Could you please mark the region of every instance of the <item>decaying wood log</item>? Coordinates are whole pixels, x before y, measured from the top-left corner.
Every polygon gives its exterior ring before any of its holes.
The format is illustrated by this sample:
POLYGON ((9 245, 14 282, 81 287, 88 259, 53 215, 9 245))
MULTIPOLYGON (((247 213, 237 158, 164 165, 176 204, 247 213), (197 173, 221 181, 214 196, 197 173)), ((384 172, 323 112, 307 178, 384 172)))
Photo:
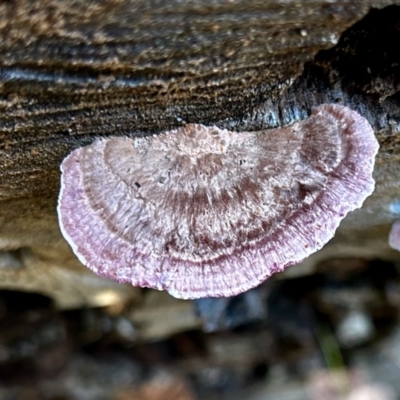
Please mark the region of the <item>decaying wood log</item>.
POLYGON ((327 251, 362 254, 372 257, 378 254, 391 258, 399 257, 386 246, 387 224, 395 218, 389 207, 400 198, 399 99, 400 77, 400 58, 396 44, 400 38, 400 1, 324 0, 216 1, 102 0, 84 2, 73 0, 53 0, 37 1, 20 0, 1 2, 0 7, 0 247, 4 261, 14 257, 21 265, 18 274, 25 283, 17 282, 16 269, 0 266, 0 287, 40 290, 44 283, 33 284, 35 274, 25 274, 24 269, 34 268, 44 275, 56 262, 67 270, 81 268, 60 237, 55 212, 59 181, 59 163, 70 151, 101 136, 122 135, 134 136, 152 134, 188 123, 214 124, 234 130, 247 130, 280 126, 306 116, 314 104, 337 102, 350 106, 366 117, 376 131, 381 147, 376 170, 377 189, 362 211, 352 214, 343 226, 352 232, 351 241, 343 228, 327 251), (370 229, 371 235, 354 230, 358 225, 370 229), (36 256, 28 258, 22 247, 36 256), (29 263, 28 259, 41 259, 40 263, 29 263))
POLYGON ((336 44, 342 32, 366 14, 372 5, 382 5, 390 2, 342 0, 336 1, 319 0, 310 2, 297 1, 210 1, 201 0, 185 2, 103 0, 83 3, 71 0, 3 2, 0 7, 1 61, 0 81, 1 93, 1 199, 40 195, 56 196, 60 161, 73 148, 91 141, 97 136, 116 135, 138 135, 160 131, 190 122, 214 123, 226 119, 240 122, 241 116, 266 100, 276 102, 282 93, 301 72, 305 62, 311 60, 318 50, 329 48, 336 44))

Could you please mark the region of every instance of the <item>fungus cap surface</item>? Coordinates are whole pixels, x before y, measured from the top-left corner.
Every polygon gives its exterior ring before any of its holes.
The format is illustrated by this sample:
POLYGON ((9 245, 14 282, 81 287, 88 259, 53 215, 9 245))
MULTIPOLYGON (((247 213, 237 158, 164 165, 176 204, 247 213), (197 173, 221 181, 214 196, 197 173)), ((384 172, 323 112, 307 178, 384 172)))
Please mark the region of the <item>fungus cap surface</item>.
POLYGON ((158 135, 141 138, 116 137, 98 140, 90 145, 73 151, 62 163, 61 190, 58 207, 61 230, 81 262, 98 274, 134 285, 166 290, 178 298, 232 296, 257 286, 272 274, 301 261, 324 245, 334 234, 341 220, 348 212, 360 207, 365 199, 375 189, 372 174, 378 144, 369 123, 357 113, 343 106, 327 104, 314 108, 309 118, 285 128, 254 132, 234 132, 192 124, 158 135))
POLYGON ((389 235, 389 245, 394 249, 400 251, 400 220, 397 220, 393 222, 389 235))

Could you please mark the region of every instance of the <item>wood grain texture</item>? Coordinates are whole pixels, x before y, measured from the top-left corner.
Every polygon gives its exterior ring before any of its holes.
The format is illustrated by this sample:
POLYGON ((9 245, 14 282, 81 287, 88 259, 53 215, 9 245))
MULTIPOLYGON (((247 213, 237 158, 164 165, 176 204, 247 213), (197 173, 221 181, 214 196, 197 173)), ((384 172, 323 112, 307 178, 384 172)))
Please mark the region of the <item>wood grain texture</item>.
POLYGON ((265 100, 275 101, 302 71, 304 62, 311 60, 318 50, 332 47, 346 28, 364 16, 372 5, 386 5, 389 1, 319 0, 305 2, 297 0, 247 1, 197 0, 193 1, 103 0, 84 2, 72 0, 20 1, 1 2, 0 9, 0 166, 0 199, 42 196, 54 197, 58 189, 59 165, 62 159, 71 149, 90 142, 98 136, 119 135, 139 135, 166 130, 188 122, 215 123, 222 120, 239 121, 244 114, 265 100))
POLYGON ((392 202, 400 199, 400 147, 399 44, 400 1, 396 0, 273 0, 267 1, 245 0, 195 0, 191 1, 101 0, 84 2, 72 0, 8 0, 0 3, 0 251, 34 255, 18 261, 23 267, 16 270, 0 267, 1 287, 38 291, 44 286, 43 276, 49 276, 57 260, 64 275, 63 279, 53 278, 45 285, 55 292, 71 292, 67 271, 82 271, 81 279, 71 275, 70 282, 83 281, 86 273, 61 239, 55 212, 60 177, 59 164, 71 150, 92 142, 99 137, 121 135, 139 136, 175 128, 187 123, 212 124, 235 131, 263 129, 282 126, 307 116, 313 105, 335 102, 351 107, 365 117, 374 129, 381 146, 375 173, 377 188, 362 210, 348 217, 333 241, 314 257, 306 261, 311 265, 329 256, 347 256, 399 258, 397 253, 388 249, 387 238, 390 224, 395 217, 388 211, 392 202), (366 229, 357 232, 352 229, 361 226, 366 229))

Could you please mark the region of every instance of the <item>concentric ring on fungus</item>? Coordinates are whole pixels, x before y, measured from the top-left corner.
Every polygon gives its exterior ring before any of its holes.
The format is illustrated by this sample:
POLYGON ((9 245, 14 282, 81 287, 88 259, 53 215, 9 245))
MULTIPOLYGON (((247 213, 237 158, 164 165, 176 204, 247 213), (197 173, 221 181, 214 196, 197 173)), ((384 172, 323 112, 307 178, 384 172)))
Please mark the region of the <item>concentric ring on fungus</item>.
POLYGON ((332 238, 340 222, 348 212, 358 208, 374 189, 372 174, 378 143, 368 122, 358 114, 346 107, 326 104, 313 109, 310 117, 289 127, 256 132, 235 132, 193 124, 154 136, 141 138, 116 137, 97 140, 92 144, 74 151, 61 163, 62 176, 58 210, 61 230, 81 262, 96 273, 118 281, 140 286, 167 290, 174 296, 181 298, 232 296, 256 286, 273 274, 301 261, 319 249, 332 238))

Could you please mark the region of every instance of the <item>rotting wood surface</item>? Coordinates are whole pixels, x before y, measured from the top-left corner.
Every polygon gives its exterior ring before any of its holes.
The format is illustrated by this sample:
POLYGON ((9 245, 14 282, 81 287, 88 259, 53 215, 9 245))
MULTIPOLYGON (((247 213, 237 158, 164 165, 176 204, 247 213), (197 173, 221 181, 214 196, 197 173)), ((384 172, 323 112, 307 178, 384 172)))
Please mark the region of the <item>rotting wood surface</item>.
MULTIPOLYGON (((371 235, 383 239, 370 246, 365 231, 353 238, 355 247, 339 232, 335 241, 343 251, 343 243, 350 246, 343 254, 375 255, 382 252, 390 258, 397 256, 384 247, 386 224, 394 218, 387 211, 388 204, 400 197, 399 137, 400 125, 399 91, 400 79, 400 58, 396 44, 399 40, 400 7, 387 7, 400 1, 315 0, 306 2, 298 0, 249 1, 134 1, 104 0, 85 2, 71 0, 49 1, 2 1, 0 9, 0 248, 8 259, 10 251, 22 254, 19 261, 24 267, 31 266, 48 275, 50 265, 61 264, 68 270, 80 267, 60 237, 55 214, 55 204, 58 191, 60 162, 72 149, 91 142, 99 136, 152 134, 188 123, 214 124, 238 131, 281 126, 306 116, 312 106, 326 102, 337 102, 350 106, 367 118, 376 131, 381 147, 376 170, 377 190, 365 209, 349 219, 368 228, 371 235)), ((35 290, 43 285, 39 279, 35 287, 34 275, 24 275, 18 268, 0 273, 1 287, 20 287, 35 290)), ((58 290, 57 282, 47 283, 51 290, 58 290)))
POLYGON ((276 103, 284 91, 301 72, 304 64, 320 50, 334 46, 345 29, 365 15, 372 5, 385 5, 391 2, 342 0, 334 1, 241 1, 130 1, 108 0, 85 2, 71 0, 51 1, 34 1, 3 2, 0 6, 0 153, 0 199, 40 196, 54 197, 57 192, 60 160, 73 148, 92 141, 95 137, 111 135, 139 135, 157 132, 189 122, 216 123, 221 120, 240 121, 242 116, 267 100, 276 103))

